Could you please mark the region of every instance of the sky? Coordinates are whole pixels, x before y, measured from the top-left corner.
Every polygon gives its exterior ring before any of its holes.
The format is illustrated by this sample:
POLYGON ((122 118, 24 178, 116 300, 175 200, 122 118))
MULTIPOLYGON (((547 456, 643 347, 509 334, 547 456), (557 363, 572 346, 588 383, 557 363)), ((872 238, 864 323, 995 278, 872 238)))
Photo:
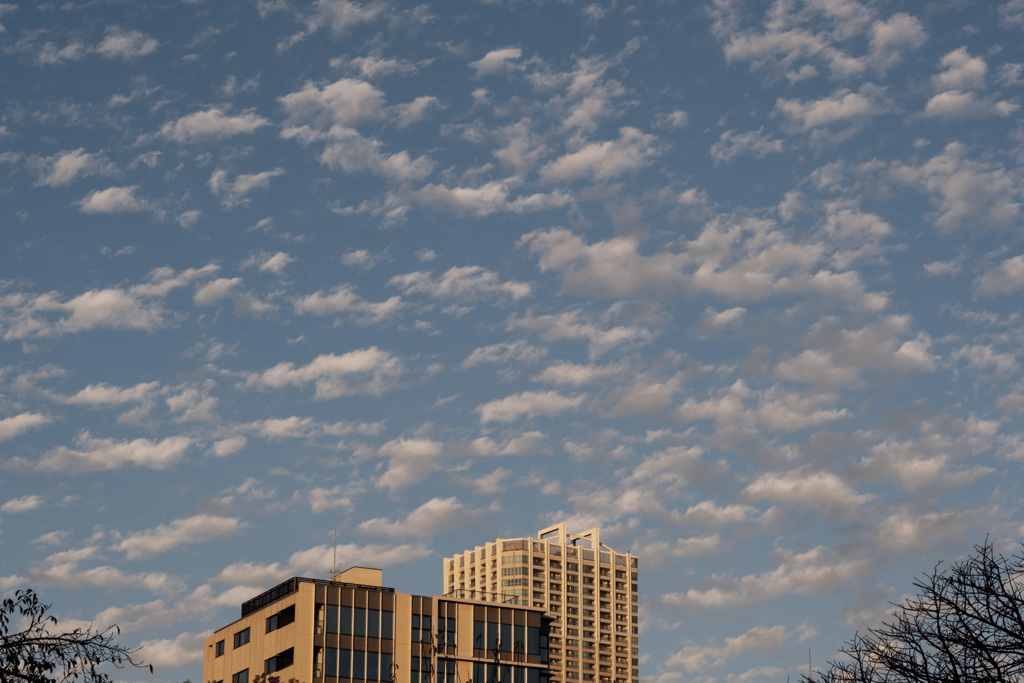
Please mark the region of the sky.
POLYGON ((118 672, 123 681, 201 681, 202 637, 237 618, 240 602, 292 576, 329 577, 336 528, 338 564, 383 567, 385 584, 415 595, 442 592, 442 558, 498 537, 523 537, 562 520, 640 558, 642 682, 780 681, 823 663, 857 630, 873 625, 936 563, 964 557, 987 537, 1009 554, 1023 538, 1024 385, 1020 304, 1024 286, 1024 0, 818 0, 369 2, 72 0, 0 5, 0 593, 32 586, 66 626, 114 623, 157 672, 118 672))

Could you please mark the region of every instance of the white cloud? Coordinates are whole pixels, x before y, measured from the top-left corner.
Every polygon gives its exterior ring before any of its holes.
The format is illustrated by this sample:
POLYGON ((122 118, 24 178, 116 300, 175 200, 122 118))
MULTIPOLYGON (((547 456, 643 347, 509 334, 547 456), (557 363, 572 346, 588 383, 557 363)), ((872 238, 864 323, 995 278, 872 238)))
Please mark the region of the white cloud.
POLYGON ((0 442, 9 440, 29 430, 43 425, 51 421, 51 418, 41 413, 34 413, 27 412, 1 419, 0 420, 0 442))
POLYGON ((941 60, 940 65, 946 69, 934 77, 933 81, 937 88, 943 90, 976 90, 984 87, 987 70, 987 65, 982 57, 971 57, 965 46, 947 53, 941 60))
POLYGON ((520 318, 510 317, 506 325, 509 330, 521 329, 537 332, 546 340, 553 341, 568 339, 582 340, 588 342, 591 357, 597 357, 617 347, 648 344, 654 337, 654 333, 649 329, 636 325, 612 325, 607 320, 591 321, 579 310, 571 310, 555 315, 535 315, 529 311, 520 318))
POLYGON ((1018 255, 1004 260, 987 271, 975 280, 975 289, 980 293, 988 296, 1013 293, 1024 288, 1024 255, 1018 255))
POLYGON ((873 97, 873 89, 864 87, 861 92, 853 92, 848 89, 841 89, 827 97, 816 100, 803 101, 795 99, 779 98, 776 102, 776 111, 783 115, 796 129, 805 132, 835 124, 860 121, 882 112, 883 108, 873 97))
POLYGON ((996 101, 991 98, 978 99, 973 92, 963 92, 954 90, 939 93, 928 100, 924 112, 926 116, 950 119, 962 119, 989 115, 1008 116, 1019 109, 1019 105, 1006 101, 996 101))
POLYGON ((196 634, 183 633, 172 639, 154 639, 141 641, 139 647, 146 653, 145 662, 156 667, 175 667, 201 661, 203 657, 203 644, 207 633, 196 634))
POLYGON ((443 108, 440 102, 437 98, 431 96, 421 96, 416 98, 411 102, 399 104, 394 107, 397 114, 397 123, 400 128, 404 128, 425 118, 430 111, 443 108))
POLYGON ((538 193, 510 198, 510 181, 494 180, 476 187, 467 187, 461 186, 451 187, 441 184, 429 183, 412 195, 416 200, 427 205, 450 209, 457 213, 481 217, 500 212, 519 214, 529 213, 564 206, 570 203, 570 197, 562 192, 538 193))
POLYGON ((320 88, 309 81, 300 90, 279 98, 288 116, 288 122, 292 125, 307 121, 321 127, 329 127, 331 123, 343 126, 349 126, 360 121, 376 117, 381 114, 384 101, 384 93, 365 81, 343 78, 320 88))
POLYGON ((415 294, 425 294, 434 298, 468 301, 478 300, 485 295, 509 296, 516 300, 530 296, 532 288, 529 284, 512 280, 502 281, 496 272, 478 266, 459 266, 450 268, 438 277, 427 271, 418 271, 392 277, 389 281, 390 285, 397 287, 406 295, 415 294))
POLYGON ((43 502, 43 498, 38 495, 26 495, 19 498, 10 499, 0 507, 0 513, 14 514, 31 511, 40 507, 43 502))
POLYGON ((923 45, 927 38, 927 34, 922 24, 917 18, 905 13, 896 13, 886 21, 878 20, 872 25, 870 43, 874 62, 877 68, 884 69, 892 66, 900 60, 903 52, 914 50, 923 45))
POLYGON ((112 171, 113 167, 103 154, 93 154, 85 152, 84 147, 73 150, 66 150, 48 157, 33 157, 29 159, 29 165, 36 176, 36 185, 54 187, 68 186, 78 178, 101 173, 108 173, 112 171))
POLYGON ((425 439, 398 439, 387 442, 379 448, 379 454, 389 458, 388 468, 375 484, 380 488, 386 488, 393 494, 413 484, 422 482, 438 469, 443 446, 437 442, 425 439))
POLYGON ((829 593, 863 576, 873 560, 866 558, 838 558, 826 548, 819 546, 802 553, 775 552, 781 561, 776 569, 762 574, 750 574, 737 579, 716 575, 709 579, 710 586, 703 589, 690 589, 683 593, 672 593, 661 596, 666 604, 697 609, 717 608, 733 606, 750 606, 783 595, 819 595, 829 593))
POLYGON ((231 537, 240 534, 245 526, 238 518, 202 514, 177 519, 167 524, 162 524, 152 529, 127 535, 114 545, 112 549, 125 553, 127 560, 146 559, 170 551, 183 545, 202 543, 231 537))
POLYGON ((104 39, 96 46, 95 51, 105 57, 110 58, 119 58, 125 61, 150 54, 159 48, 159 41, 137 30, 126 31, 116 26, 107 27, 104 39))
POLYGON ((349 395, 366 393, 380 395, 390 388, 403 370, 400 360, 388 352, 374 347, 341 354, 321 354, 307 365, 299 366, 289 362, 283 362, 259 374, 252 373, 247 376, 247 385, 269 388, 279 388, 290 385, 299 386, 314 383, 317 398, 326 399, 349 395))
POLYGON ((118 213, 143 211, 152 207, 149 202, 135 195, 138 185, 131 186, 116 186, 101 190, 92 191, 78 202, 81 212, 90 214, 99 213, 118 213))
POLYGON ((1014 227, 1020 213, 1021 186, 1003 166, 989 161, 978 162, 968 159, 966 146, 958 142, 948 143, 942 153, 918 165, 895 163, 890 168, 891 177, 899 182, 918 187, 933 197, 938 206, 935 224, 940 230, 948 232, 961 227, 976 229, 1014 227))
POLYGON ((787 635, 785 627, 781 625, 771 627, 763 626, 755 626, 739 636, 727 638, 719 645, 699 646, 688 643, 678 652, 669 656, 665 662, 667 666, 681 666, 688 674, 703 673, 708 669, 723 666, 730 657, 735 657, 751 650, 759 650, 766 654, 778 650, 784 643, 787 635))
POLYGON ((259 266, 259 271, 264 272, 270 272, 276 275, 281 275, 286 267, 296 260, 285 252, 280 251, 267 258, 259 266))
POLYGON ((157 381, 138 383, 133 386, 123 388, 102 383, 88 385, 71 396, 54 397, 58 402, 73 405, 85 405, 90 406, 113 405, 144 401, 151 397, 161 384, 157 381))
POLYGON ((231 208, 248 203, 247 195, 254 191, 267 189, 272 179, 285 173, 284 169, 280 168, 273 169, 253 174, 239 174, 233 180, 229 180, 226 171, 222 169, 215 169, 208 182, 208 187, 225 208, 231 208))
POLYGON ((525 418, 529 419, 541 415, 551 417, 568 410, 576 410, 586 398, 586 394, 581 394, 570 396, 564 396, 554 391, 542 392, 532 392, 528 391, 485 403, 477 407, 474 411, 479 414, 482 423, 497 422, 509 423, 525 418))
POLYGON ((400 296, 393 296, 384 301, 376 302, 367 301, 355 293, 350 285, 340 285, 327 293, 317 292, 298 299, 294 304, 295 312, 299 314, 309 314, 323 316, 344 313, 352 314, 358 323, 376 323, 394 316, 406 306, 400 296))
POLYGON ((61 446, 45 453, 39 461, 40 469, 73 472, 98 471, 116 469, 128 465, 133 465, 160 470, 171 468, 183 458, 192 443, 190 438, 183 436, 168 437, 158 441, 141 438, 128 441, 92 437, 88 431, 83 430, 76 439, 77 450, 61 446))
POLYGON ((247 445, 247 439, 242 436, 235 436, 216 441, 213 446, 213 453, 218 457, 223 457, 239 451, 247 445))
POLYGON ((545 350, 532 346, 522 340, 517 340, 513 342, 505 342, 476 348, 468 355, 462 363, 462 368, 469 368, 485 363, 496 363, 505 364, 517 362, 524 363, 535 363, 546 354, 545 350))
POLYGON ((517 47, 507 47, 488 52, 485 56, 475 62, 470 62, 468 66, 474 69, 477 77, 480 77, 507 70, 511 67, 511 63, 521 58, 522 54, 522 50, 517 47))
POLYGON ((320 157, 321 162, 331 168, 339 168, 349 173, 365 171, 399 182, 408 182, 425 178, 431 173, 434 164, 427 156, 413 158, 406 150, 390 154, 381 151, 382 143, 377 140, 364 137, 354 130, 336 127, 331 132, 330 136, 332 143, 327 146, 320 157))
POLYGON ((868 494, 858 494, 835 474, 828 472, 811 472, 800 470, 794 470, 789 472, 781 473, 772 472, 763 474, 743 490, 742 497, 748 501, 765 500, 775 503, 786 503, 819 509, 829 513, 835 513, 847 516, 856 515, 864 505, 873 500, 875 496, 868 494))
POLYGON ((306 493, 313 514, 319 514, 326 511, 340 508, 349 509, 353 507, 354 503, 349 493, 344 486, 339 485, 329 489, 322 487, 314 487, 306 493))
POLYGON ((467 510, 465 505, 454 497, 446 498, 433 497, 411 512, 404 519, 393 521, 383 518, 373 518, 360 523, 357 528, 358 532, 369 535, 395 537, 415 536, 420 537, 433 535, 462 524, 472 517, 472 511, 467 510))
POLYGON ((762 127, 755 131, 740 133, 730 130, 723 132, 720 136, 718 141, 711 146, 710 153, 716 164, 720 162, 729 162, 744 154, 750 154, 758 158, 762 158, 768 154, 779 153, 783 152, 783 141, 772 138, 762 127))
POLYGON ((235 135, 252 133, 261 127, 270 124, 267 119, 250 112, 239 115, 227 115, 221 108, 213 107, 202 111, 195 112, 163 125, 160 132, 165 137, 174 141, 186 143, 225 139, 235 135))
POLYGON ((655 156, 660 153, 655 143, 658 138, 631 127, 624 127, 619 130, 619 139, 586 144, 576 151, 568 153, 546 164, 540 172, 542 178, 551 181, 563 181, 588 176, 596 180, 606 180, 641 169, 655 156))

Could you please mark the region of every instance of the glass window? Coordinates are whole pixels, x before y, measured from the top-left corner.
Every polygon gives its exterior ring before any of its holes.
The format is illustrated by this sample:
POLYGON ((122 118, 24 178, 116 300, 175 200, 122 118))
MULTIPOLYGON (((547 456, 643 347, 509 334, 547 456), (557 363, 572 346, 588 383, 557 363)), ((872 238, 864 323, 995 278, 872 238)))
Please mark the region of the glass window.
POLYGON ((352 678, 355 679, 361 680, 365 678, 365 653, 361 651, 352 651, 352 678))
POLYGON ((341 633, 344 634, 349 635, 353 634, 352 625, 352 616, 353 608, 348 606, 341 606, 341 633))
POLYGON ((333 648, 325 648, 325 676, 337 676, 338 656, 338 650, 333 648))
POLYGON ((354 609, 354 622, 352 632, 353 635, 358 636, 366 636, 366 609, 358 607, 354 609))
POLYGON ((366 679, 372 681, 380 681, 379 672, 379 661, 377 652, 366 652, 366 679))
POLYGON ((390 611, 382 611, 380 614, 381 619, 380 628, 380 637, 386 639, 393 639, 394 635, 394 614, 390 611))
MULTIPOLYGON (((483 649, 486 647, 485 634, 485 622, 478 620, 474 620, 474 647, 478 649, 483 649)), ((474 677, 473 681, 483 681, 475 676, 474 677)))
POLYGON ((539 639, 540 629, 537 627, 529 627, 527 630, 527 654, 534 655, 539 655, 539 639))
POLYGON ((232 683, 249 683, 249 672, 247 668, 232 675, 232 683))
POLYGON ((237 648, 250 642, 250 630, 251 629, 247 628, 234 634, 234 647, 237 648))
POLYGON ((339 606, 328 604, 326 607, 326 633, 339 633, 338 624, 339 606))
POLYGON ((224 655, 225 647, 225 641, 220 639, 215 645, 215 657, 220 657, 224 655))
POLYGON ((370 609, 367 614, 368 619, 367 626, 367 637, 376 638, 380 638, 380 612, 370 609))
POLYGON ((500 649, 504 652, 511 652, 513 643, 512 640, 512 624, 501 624, 500 633, 500 649))
POLYGON ((492 651, 496 650, 498 647, 498 643, 500 636, 499 625, 494 623, 488 622, 487 635, 487 650, 492 651))
POLYGON ((393 672, 393 655, 390 653, 380 653, 380 681, 391 681, 393 672))
POLYGON ((339 677, 344 678, 349 678, 351 670, 352 651, 347 649, 339 650, 339 677))
POLYGON ((429 643, 431 640, 431 617, 428 615, 421 615, 421 642, 429 643))

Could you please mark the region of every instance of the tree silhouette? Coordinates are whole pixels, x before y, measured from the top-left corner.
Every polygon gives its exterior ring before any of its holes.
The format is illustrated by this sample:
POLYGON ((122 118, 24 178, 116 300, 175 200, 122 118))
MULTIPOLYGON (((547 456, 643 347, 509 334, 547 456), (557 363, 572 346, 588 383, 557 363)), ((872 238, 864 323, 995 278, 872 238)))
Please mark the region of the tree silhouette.
POLYGON ((893 614, 879 627, 857 634, 839 650, 845 657, 829 662, 826 671, 802 679, 832 683, 933 683, 1018 682, 1024 680, 1024 554, 1020 553, 1007 558, 996 552, 987 538, 984 544, 976 545, 972 555, 941 570, 941 562, 929 574, 915 580, 916 596, 895 604, 893 614))
POLYGON ((80 679, 87 683, 110 683, 109 675, 96 670, 98 666, 108 662, 118 668, 129 666, 142 668, 146 666, 137 657, 138 649, 129 649, 117 643, 115 637, 120 635, 120 628, 115 625, 96 631, 91 627, 62 632, 55 631, 58 621, 53 615, 47 615, 50 605, 41 603, 33 589, 16 591, 14 598, 4 599, 0 605, 0 681, 35 683, 68 683, 80 679), (21 629, 10 633, 13 628, 21 629))

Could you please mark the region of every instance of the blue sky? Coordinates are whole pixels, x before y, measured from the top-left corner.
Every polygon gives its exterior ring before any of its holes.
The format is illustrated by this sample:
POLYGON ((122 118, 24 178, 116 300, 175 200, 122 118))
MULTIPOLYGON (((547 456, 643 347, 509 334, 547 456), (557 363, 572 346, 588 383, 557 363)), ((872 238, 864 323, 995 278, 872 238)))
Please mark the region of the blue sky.
POLYGON ((1024 290, 1023 0, 932 2, 809 0, 620 3, 534 2, 80 2, 0 4, 0 591, 34 586, 67 624, 116 622, 158 670, 129 680, 199 680, 203 634, 235 618, 241 601, 291 575, 328 576, 337 526, 340 563, 383 566, 386 583, 413 594, 441 591, 441 558, 497 536, 518 537, 563 519, 641 557, 641 674, 646 682, 784 680, 881 617, 935 561, 960 558, 987 535, 1010 552, 1022 536, 1020 464, 1024 458, 1021 294, 1024 290))

